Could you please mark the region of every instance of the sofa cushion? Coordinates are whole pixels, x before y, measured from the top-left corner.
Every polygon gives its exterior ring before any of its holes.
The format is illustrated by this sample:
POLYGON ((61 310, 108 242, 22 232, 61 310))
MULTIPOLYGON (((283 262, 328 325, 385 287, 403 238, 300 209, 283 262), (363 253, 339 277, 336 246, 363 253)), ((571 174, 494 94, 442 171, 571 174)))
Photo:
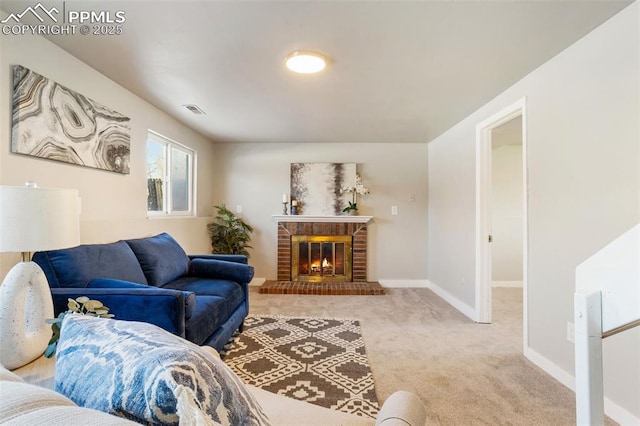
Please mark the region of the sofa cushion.
POLYGON ((199 345, 204 344, 214 331, 225 322, 231 312, 227 308, 227 303, 223 298, 216 296, 210 296, 198 295, 196 298, 196 304, 191 317, 185 326, 185 335, 186 339, 199 345))
POLYGON ((239 379, 227 366, 208 351, 150 324, 74 315, 68 315, 63 322, 56 360, 56 389, 79 405, 118 415, 145 424, 268 424, 268 420, 261 407, 239 379))
POLYGON ((126 242, 120 241, 115 243, 103 244, 89 244, 67 249, 55 250, 34 253, 33 260, 43 269, 51 287, 86 287, 90 280, 98 277, 115 279, 137 283, 146 284, 147 280, 134 253, 126 242))
MULTIPOLYGON (((195 293, 198 297, 203 295, 208 296, 217 296, 224 299, 227 314, 233 312, 239 305, 245 301, 245 295, 241 285, 232 281, 191 277, 184 277, 167 284, 161 288, 168 288, 195 293)), ((222 321, 226 320, 226 314, 222 319, 222 321)))
POLYGON ((139 262, 149 284, 155 286, 161 286, 174 280, 186 274, 188 269, 190 259, 180 245, 167 233, 163 233, 153 237, 129 240, 126 241, 133 251, 139 262))

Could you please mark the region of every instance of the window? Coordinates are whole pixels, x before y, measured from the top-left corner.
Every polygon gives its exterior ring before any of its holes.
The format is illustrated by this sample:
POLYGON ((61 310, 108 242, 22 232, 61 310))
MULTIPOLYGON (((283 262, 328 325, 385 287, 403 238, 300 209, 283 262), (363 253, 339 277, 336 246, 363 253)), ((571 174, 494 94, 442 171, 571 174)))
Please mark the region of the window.
POLYGON ((194 179, 195 157, 195 152, 187 147, 153 132, 149 131, 147 143, 147 183, 148 187, 147 210, 149 215, 194 215, 195 183, 194 179))

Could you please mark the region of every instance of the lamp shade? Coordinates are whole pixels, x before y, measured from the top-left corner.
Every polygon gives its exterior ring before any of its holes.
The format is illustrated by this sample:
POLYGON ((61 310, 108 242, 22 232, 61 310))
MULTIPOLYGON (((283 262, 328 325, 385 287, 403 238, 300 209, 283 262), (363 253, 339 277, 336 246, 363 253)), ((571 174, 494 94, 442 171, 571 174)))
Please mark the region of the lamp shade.
POLYGON ((22 187, 0 186, 0 252, 29 252, 65 248, 79 245, 79 201, 77 189, 61 189, 22 187))

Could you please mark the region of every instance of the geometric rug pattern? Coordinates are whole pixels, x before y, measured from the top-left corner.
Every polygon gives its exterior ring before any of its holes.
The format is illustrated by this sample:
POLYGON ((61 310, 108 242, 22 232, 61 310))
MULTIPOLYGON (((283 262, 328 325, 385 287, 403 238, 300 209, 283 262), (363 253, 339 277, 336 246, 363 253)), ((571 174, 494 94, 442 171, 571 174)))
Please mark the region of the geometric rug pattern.
POLYGON ((223 360, 244 382, 271 392, 343 412, 374 418, 379 409, 373 380, 358 320, 311 318, 294 318, 277 316, 250 316, 245 319, 243 332, 235 335, 221 354, 223 360))

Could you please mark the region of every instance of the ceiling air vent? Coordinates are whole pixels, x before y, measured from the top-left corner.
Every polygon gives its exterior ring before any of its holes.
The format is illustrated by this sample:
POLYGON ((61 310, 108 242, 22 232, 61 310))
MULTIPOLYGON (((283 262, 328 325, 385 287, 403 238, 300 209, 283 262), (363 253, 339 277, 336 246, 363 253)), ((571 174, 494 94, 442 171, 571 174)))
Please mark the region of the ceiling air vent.
POLYGON ((184 107, 193 113, 197 115, 205 115, 206 113, 200 108, 196 105, 192 104, 186 104, 188 105, 184 105, 184 107))

